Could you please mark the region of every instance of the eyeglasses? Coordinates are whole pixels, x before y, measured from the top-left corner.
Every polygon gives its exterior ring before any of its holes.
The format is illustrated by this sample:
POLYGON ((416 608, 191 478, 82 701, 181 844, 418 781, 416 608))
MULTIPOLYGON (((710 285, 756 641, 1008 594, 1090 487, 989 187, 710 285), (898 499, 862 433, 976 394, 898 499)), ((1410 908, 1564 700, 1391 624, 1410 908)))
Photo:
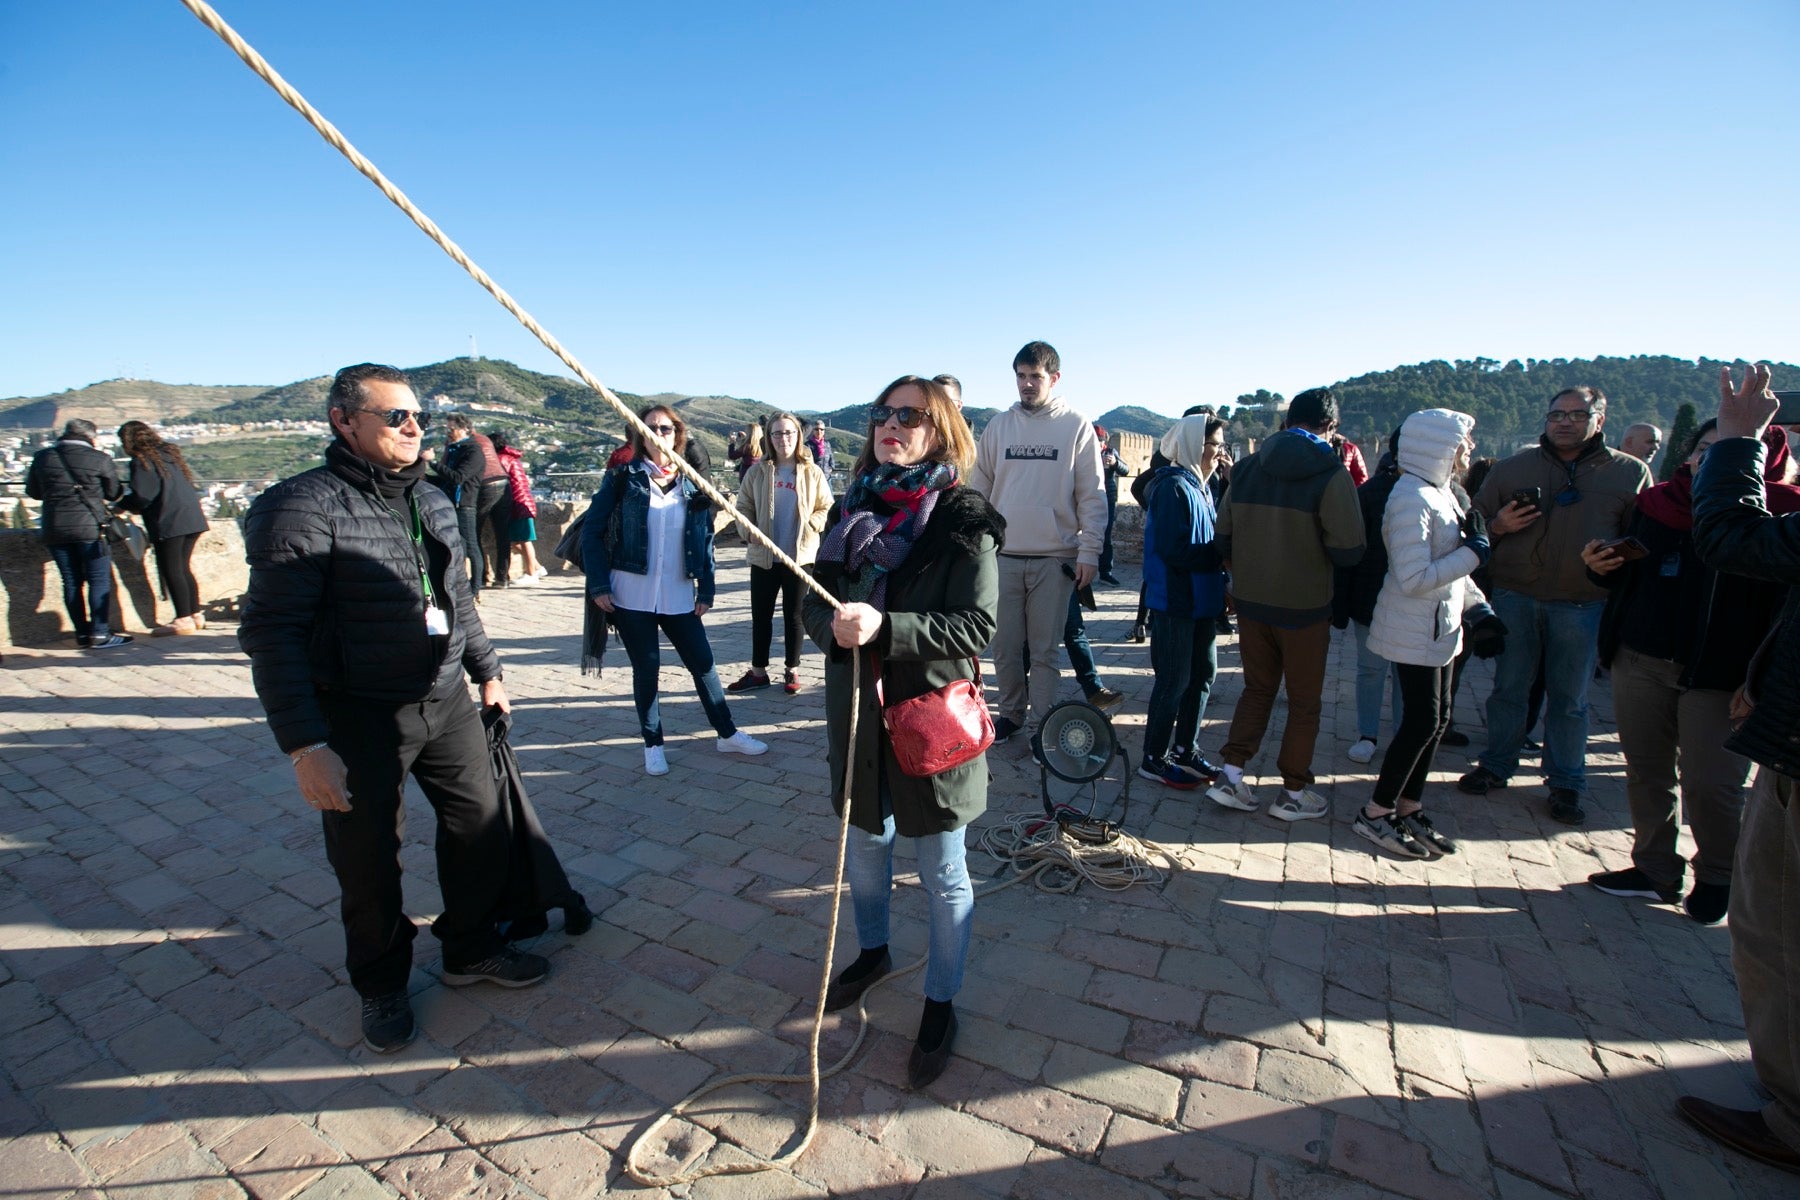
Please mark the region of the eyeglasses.
POLYGON ((1574 424, 1584 424, 1592 417, 1592 410, 1550 410, 1546 416, 1547 422, 1551 424, 1569 423, 1574 424))
POLYGON ((654 433, 660 436, 668 437, 673 435, 676 431, 676 427, 672 425, 652 425, 647 427, 654 433))
POLYGON ((891 419, 897 420, 903 428, 913 429, 929 419, 929 413, 925 408, 909 406, 891 406, 883 404, 871 405, 869 420, 871 427, 878 428, 891 419))
POLYGON ((357 411, 374 417, 389 428, 398 430, 410 419, 416 422, 417 427, 422 431, 428 428, 431 422, 431 415, 425 411, 399 408, 390 409, 362 409, 357 411))
POLYGON ((789 430, 771 432, 768 436, 773 440, 793 440, 799 436, 796 432, 789 430))

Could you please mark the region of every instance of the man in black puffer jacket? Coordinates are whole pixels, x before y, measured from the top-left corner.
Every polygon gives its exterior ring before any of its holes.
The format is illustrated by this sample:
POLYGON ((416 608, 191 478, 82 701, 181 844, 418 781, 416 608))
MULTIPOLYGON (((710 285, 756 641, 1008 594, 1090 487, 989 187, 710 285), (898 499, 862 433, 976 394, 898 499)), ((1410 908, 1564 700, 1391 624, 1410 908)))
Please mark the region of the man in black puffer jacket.
POLYGON ((41 537, 56 564, 63 582, 64 601, 82 648, 109 649, 132 642, 131 636, 110 631, 109 618, 112 593, 112 561, 101 523, 105 516, 105 504, 119 499, 123 489, 111 457, 96 448, 97 427, 90 420, 69 419, 57 444, 34 455, 26 480, 26 495, 42 502, 41 537))
POLYGON ((417 1032, 406 993, 415 928, 402 906, 399 854, 404 783, 409 772, 437 812, 437 869, 444 907, 432 928, 443 945, 443 980, 452 986, 486 980, 514 987, 537 983, 548 971, 546 959, 514 950, 495 929, 507 882, 510 842, 491 773, 487 737, 463 675, 480 685, 482 706, 509 711, 499 662, 475 610, 454 508, 439 489, 425 484, 420 445, 427 418, 403 372, 366 363, 338 372, 330 391, 327 413, 335 434, 323 466, 286 480, 257 498, 245 520, 245 540, 251 575, 239 637, 252 662, 254 684, 280 748, 292 758, 302 796, 322 814, 327 851, 340 883, 349 975, 361 998, 364 1041, 379 1053, 398 1050, 417 1032))
POLYGON ((1776 626, 1750 661, 1748 676, 1732 708, 1739 725, 1725 747, 1760 764, 1757 781, 1743 816, 1729 906, 1732 952, 1753 1066, 1773 1100, 1759 1111, 1731 1109, 1690 1095, 1679 1098, 1679 1110, 1702 1131, 1727 1146, 1787 1170, 1800 1172, 1800 974, 1793 965, 1800 962, 1800 586, 1800 524, 1800 514, 1773 516, 1765 506, 1762 436, 1778 409, 1767 365, 1751 367, 1741 388, 1733 389, 1728 368, 1722 372, 1718 438, 1704 458, 1694 484, 1692 537, 1701 558, 1714 570, 1791 585, 1776 626))

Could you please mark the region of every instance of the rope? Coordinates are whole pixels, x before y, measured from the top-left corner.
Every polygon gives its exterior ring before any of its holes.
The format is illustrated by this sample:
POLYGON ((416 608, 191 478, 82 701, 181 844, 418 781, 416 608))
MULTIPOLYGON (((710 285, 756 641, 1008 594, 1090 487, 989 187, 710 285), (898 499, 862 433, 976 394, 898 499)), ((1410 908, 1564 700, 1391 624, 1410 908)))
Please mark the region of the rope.
POLYGON ((1039 890, 1059 894, 1071 894, 1085 881, 1105 891, 1122 891, 1141 883, 1162 884, 1181 863, 1177 853, 1159 843, 1137 838, 1103 822, 1049 818, 1040 813, 1018 813, 983 831, 977 845, 996 860, 1020 869, 1010 883, 1033 877, 1039 890))
MULTIPOLYGON (((746 1174, 788 1166, 804 1152, 818 1130, 821 1079, 819 1052, 826 990, 830 983, 842 897, 855 755, 846 757, 843 817, 840 826, 828 935, 809 1046, 809 1072, 805 1075, 748 1074, 728 1077, 702 1087, 666 1111, 629 1145, 623 1168, 633 1180, 646 1186, 668 1187, 716 1175, 746 1174), (772 1160, 713 1165, 672 1176, 653 1176, 636 1165, 637 1150, 654 1132, 699 1097, 728 1085, 754 1081, 789 1083, 807 1082, 810 1086, 809 1116, 803 1136, 790 1150, 772 1160)), ((481 268, 266 61, 204 0, 180 0, 184 7, 225 42, 235 54, 314 129, 581 380, 600 395, 640 437, 663 448, 672 464, 724 512, 732 507, 729 500, 657 435, 481 268)), ((846 607, 755 525, 740 521, 740 529, 766 548, 840 615, 846 607)), ((849 745, 854 748, 858 718, 857 694, 861 686, 861 656, 853 652, 849 745)), ((866 1035, 866 1011, 859 1007, 862 1026, 849 1052, 827 1074, 843 1068, 866 1035)))

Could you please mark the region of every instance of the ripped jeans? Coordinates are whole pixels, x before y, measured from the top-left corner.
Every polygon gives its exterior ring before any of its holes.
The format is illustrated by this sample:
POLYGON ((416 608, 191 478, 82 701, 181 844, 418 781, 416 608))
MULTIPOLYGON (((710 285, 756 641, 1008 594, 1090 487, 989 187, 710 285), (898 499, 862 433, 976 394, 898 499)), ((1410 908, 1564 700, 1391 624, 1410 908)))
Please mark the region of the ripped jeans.
MULTIPOLYGON (((966 865, 965 828, 913 839, 921 881, 928 898, 930 933, 924 988, 927 999, 950 1002, 960 990, 972 931, 973 891, 966 865)), ((860 948, 870 949, 888 944, 893 851, 896 834, 892 814, 886 817, 882 834, 872 834, 853 825, 850 829, 846 864, 860 948)))

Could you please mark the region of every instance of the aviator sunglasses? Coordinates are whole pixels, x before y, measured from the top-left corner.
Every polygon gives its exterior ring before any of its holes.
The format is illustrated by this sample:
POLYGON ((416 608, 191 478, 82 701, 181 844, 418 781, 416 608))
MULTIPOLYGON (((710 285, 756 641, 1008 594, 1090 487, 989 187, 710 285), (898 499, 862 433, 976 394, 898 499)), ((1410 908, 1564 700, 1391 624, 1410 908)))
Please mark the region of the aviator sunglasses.
POLYGON ((902 427, 908 429, 916 428, 930 417, 928 411, 924 407, 903 406, 893 407, 878 403, 871 406, 869 413, 869 422, 872 428, 878 428, 890 419, 897 420, 902 427))
POLYGON ((388 428, 397 430, 401 428, 409 418, 414 420, 421 431, 427 430, 431 423, 431 414, 421 410, 410 410, 399 408, 390 409, 362 409, 358 411, 375 417, 388 428))

